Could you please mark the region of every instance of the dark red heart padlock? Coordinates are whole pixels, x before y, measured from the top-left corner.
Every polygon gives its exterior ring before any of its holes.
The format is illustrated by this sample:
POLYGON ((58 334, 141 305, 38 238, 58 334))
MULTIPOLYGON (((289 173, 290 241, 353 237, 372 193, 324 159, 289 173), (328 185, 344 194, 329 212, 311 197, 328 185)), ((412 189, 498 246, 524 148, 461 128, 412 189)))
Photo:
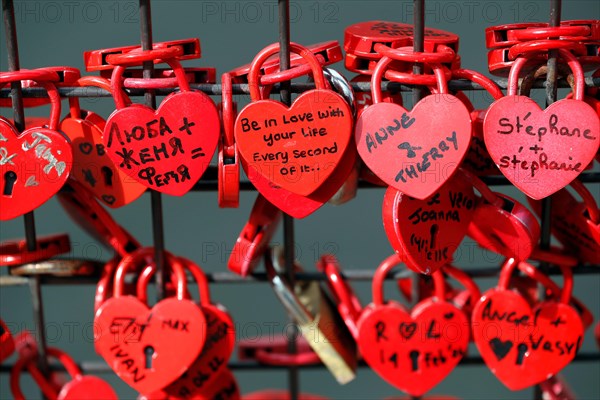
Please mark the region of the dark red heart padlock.
POLYGON ((571 388, 567 383, 565 379, 561 374, 557 374, 544 381, 539 384, 540 389, 544 400, 576 400, 577 398, 571 388))
POLYGON ((322 273, 326 275, 326 282, 330 292, 334 300, 337 304, 337 308, 340 315, 355 340, 358 339, 358 330, 357 323, 363 310, 363 306, 352 288, 342 275, 339 263, 335 256, 328 254, 320 257, 317 263, 317 269, 322 273))
MULTIPOLYGON (((173 398, 198 399, 203 397, 209 388, 221 377, 221 373, 226 367, 233 350, 235 342, 235 328, 233 322, 226 309, 221 304, 212 304, 210 300, 210 293, 207 279, 203 271, 193 262, 183 258, 178 258, 185 269, 191 273, 198 285, 200 301, 199 305, 206 320, 206 340, 199 356, 189 367, 185 373, 175 381, 162 390, 173 398)), ((138 281, 138 297, 142 303, 146 301, 146 287, 155 267, 150 265, 138 281), (147 273, 148 268, 151 272, 147 273)))
POLYGON ((421 396, 441 382, 458 364, 467 350, 469 339, 468 319, 459 308, 445 300, 445 286, 442 271, 437 271, 432 274, 436 289, 435 296, 424 300, 417 304, 410 314, 400 304, 393 301, 384 302, 382 293, 384 280, 389 271, 402 261, 397 255, 389 256, 378 268, 373 279, 373 302, 365 308, 358 323, 359 336, 358 343, 363 358, 386 382, 413 396, 421 396))
POLYGON ((594 330, 594 335, 596 339, 596 343, 599 348, 600 348, 600 322, 598 322, 594 330))
POLYGON ((259 194, 256 199, 248 220, 242 229, 235 243, 227 263, 228 269, 233 272, 242 276, 246 276, 254 271, 273 236, 278 226, 282 215, 280 210, 267 201, 263 196, 259 194))
POLYGON ((117 375, 132 387, 142 393, 151 393, 165 387, 182 375, 199 355, 206 339, 206 321, 202 312, 193 301, 186 299, 186 280, 184 271, 179 261, 169 254, 167 258, 170 266, 177 279, 176 297, 167 298, 160 301, 150 309, 136 297, 130 295, 124 296, 124 276, 128 269, 155 253, 153 248, 142 248, 123 258, 115 273, 113 297, 105 301, 99 308, 95 315, 95 348, 117 375))
POLYGON ((218 112, 212 100, 204 93, 190 90, 184 71, 177 60, 165 60, 173 69, 178 80, 181 91, 167 96, 156 111, 142 105, 134 105, 127 107, 121 88, 121 77, 126 67, 118 66, 114 69, 111 81, 117 110, 112 113, 106 124, 103 135, 103 139, 106 151, 115 164, 130 176, 147 187, 167 194, 181 196, 191 189, 207 168, 216 149, 220 131, 220 124, 218 112))
POLYGON ((540 235, 540 224, 529 209, 514 199, 504 194, 491 191, 483 181, 465 169, 461 169, 461 173, 469 179, 481 196, 475 208, 474 214, 468 229, 468 235, 472 238, 482 247, 507 257, 513 257, 519 260, 527 260, 537 245, 540 235))
POLYGON ((64 367, 71 377, 71 380, 66 383, 58 390, 54 388, 53 384, 46 379, 38 369, 36 365, 36 355, 32 354, 26 357, 20 358, 15 364, 11 372, 11 390, 15 400, 26 400, 20 388, 19 381, 22 370, 26 368, 42 391, 45 397, 51 400, 78 400, 82 399, 99 400, 117 400, 118 398, 111 386, 103 380, 97 377, 89 375, 83 375, 80 369, 72 358, 64 352, 56 348, 49 347, 46 352, 50 357, 55 358, 64 367))
MULTIPOLYGON (((552 195, 552 202, 551 216, 552 220, 551 229, 553 234, 569 253, 581 261, 596 264, 600 263, 600 214, 594 195, 577 179, 571 182, 571 186, 583 201, 579 201, 565 188, 552 195)), ((532 202, 535 213, 541 216, 541 204, 532 202)))
MULTIPOLYGON (((70 98, 70 115, 61 122, 60 128, 71 140, 73 152, 73 166, 71 176, 86 187, 107 206, 117 208, 133 202, 145 192, 146 186, 142 185, 116 166, 106 152, 102 137, 106 122, 103 118, 94 112, 83 110, 79 107, 79 98, 70 98)), ((79 79, 75 85, 81 87, 99 87, 108 91, 112 92, 112 86, 108 79, 90 76, 79 79)))
POLYGON ((15 349, 15 344, 12 335, 10 331, 4 322, 0 318, 0 364, 6 359, 11 356, 15 349))
POLYGON ((475 342, 482 357, 494 375, 511 390, 520 390, 542 382, 568 365, 575 356, 582 343, 583 337, 583 328, 581 320, 576 310, 569 306, 573 281, 571 268, 562 268, 564 280, 560 301, 548 300, 539 303, 532 309, 525 299, 515 292, 508 289, 509 279, 519 262, 512 257, 505 262, 502 269, 498 286, 486 292, 473 310, 472 323, 475 342))
POLYGON ((490 155, 500 170, 514 185, 531 198, 538 199, 544 198, 556 192, 567 185, 580 174, 593 159, 600 145, 600 125, 597 114, 592 107, 582 101, 584 94, 584 79, 583 72, 576 58, 569 52, 563 49, 557 50, 562 58, 567 61, 574 75, 575 83, 574 99, 564 99, 554 103, 544 110, 528 97, 516 95, 519 72, 528 61, 526 57, 517 58, 510 72, 508 95, 492 104, 487 112, 484 123, 484 139, 490 155))
POLYGON ((400 105, 381 102, 382 98, 380 87, 383 74, 387 66, 392 62, 392 58, 384 57, 379 62, 371 79, 373 102, 358 118, 355 129, 355 138, 359 154, 367 166, 380 178, 389 185, 410 196, 421 200, 427 198, 443 185, 445 181, 451 177, 467 152, 471 136, 471 122, 469 112, 461 101, 448 93, 446 79, 439 64, 431 64, 435 71, 439 93, 425 97, 410 112, 400 105), (425 136, 421 132, 431 132, 425 136), (436 114, 436 118, 429 117, 436 114))
POLYGON ((383 224, 389 241, 396 252, 409 268, 420 273, 430 274, 444 265, 452 261, 453 255, 465 236, 475 211, 476 199, 472 186, 462 175, 458 174, 453 177, 434 194, 425 200, 420 200, 412 198, 391 186, 386 190, 382 210, 383 224))
POLYGON ((279 51, 279 44, 274 44, 264 49, 254 58, 248 78, 252 102, 241 111, 236 120, 235 129, 235 137, 239 152, 246 164, 252 171, 246 170, 247 175, 259 174, 277 186, 303 196, 310 195, 320 188, 333 173, 346 151, 350 142, 352 123, 352 113, 346 101, 338 94, 333 91, 325 89, 325 80, 319 62, 309 50, 292 42, 291 50, 302 56, 311 67, 317 89, 306 92, 297 98, 290 108, 277 101, 261 99, 259 84, 259 68, 266 59, 279 51))
MULTIPOLYGON (((22 215, 40 206, 57 193, 68 178, 72 162, 72 154, 70 145, 66 137, 57 131, 60 115, 60 98, 56 87, 49 82, 39 81, 39 85, 45 88, 51 101, 51 113, 48 127, 33 127, 19 134, 13 125, 4 119, 0 119, 0 196, 0 220, 8 220, 22 215)), ((1 73, 0 78, 0 87, 9 82, 20 79, 19 74, 11 73, 1 73)))
POLYGON ((59 202, 67 213, 77 224, 98 241, 107 247, 113 249, 119 256, 124 256, 141 247, 140 243, 126 230, 114 220, 110 213, 100 205, 96 198, 86 185, 77 181, 71 179, 67 183, 66 189, 57 195, 59 202))

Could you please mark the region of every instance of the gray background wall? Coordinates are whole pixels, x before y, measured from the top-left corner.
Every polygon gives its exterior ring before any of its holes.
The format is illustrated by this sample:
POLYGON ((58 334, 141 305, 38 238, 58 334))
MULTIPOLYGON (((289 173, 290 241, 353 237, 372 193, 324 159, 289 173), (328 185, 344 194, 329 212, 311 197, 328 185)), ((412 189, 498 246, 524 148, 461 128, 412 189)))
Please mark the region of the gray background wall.
MULTIPOLYGON (((71 65, 83 69, 82 52, 87 50, 139 43, 139 21, 136 1, 108 1, 15 1, 22 68, 29 68, 53 65, 71 65)), ((220 73, 250 61, 261 48, 277 40, 277 14, 275 1, 163 1, 152 1, 155 41, 192 37, 201 38, 203 59, 184 64, 188 66, 215 66, 220 73)), ((346 269, 374 268, 392 251, 385 237, 380 216, 383 190, 364 190, 351 202, 341 207, 325 206, 311 216, 296 223, 296 253, 307 270, 312 270, 319 254, 333 251, 346 269)), ((217 209, 216 193, 191 193, 183 198, 164 197, 165 236, 168 250, 193 259, 208 271, 223 271, 234 241, 249 213, 255 193, 242 193, 240 209, 217 209)), ((548 1, 427 1, 426 25, 455 32, 461 36, 460 53, 464 67, 486 72, 485 27, 505 23, 548 20, 548 1)), ((334 39, 343 42, 344 27, 357 22, 379 19, 412 22, 412 1, 316 1, 308 0, 291 3, 291 39, 304 45, 334 39)), ((48 344, 65 349, 78 360, 100 360, 93 350, 91 335, 93 286, 53 286, 43 288, 48 344)), ((267 284, 212 286, 213 298, 228 307, 238 327, 238 338, 249 338, 268 334, 270 325, 282 333, 286 324, 286 316, 267 284)), ((301 389, 339 399, 377 399, 401 394, 368 369, 361 369, 355 381, 340 388, 325 370, 301 372, 301 389)), ((526 399, 532 397, 532 390, 511 393, 501 385, 484 366, 459 367, 432 392, 470 399, 526 399)), ((111 255, 71 222, 55 200, 51 200, 35 212, 38 235, 69 231, 73 246, 72 256, 107 260, 111 255)), ((29 329, 35 332, 29 291, 25 286, 0 289, 0 314, 13 331, 29 329)), ((147 194, 133 204, 114 211, 113 215, 144 244, 151 245, 150 198, 147 194)), ((600 398, 600 364, 596 362, 571 365, 565 369, 565 375, 579 397, 586 399, 600 398)), ((285 388, 286 372, 240 372, 235 374, 244 393, 268 387, 285 388)), ((600 314, 599 277, 594 275, 576 278, 576 292, 596 316, 600 314)), ((457 265, 465 266, 495 266, 501 259, 466 242, 457 257, 457 265)), ((590 1, 564 1, 563 19, 600 18, 600 2, 590 1)), ((24 236, 22 219, 0 223, 1 240, 24 236)), ((82 99, 82 106, 107 116, 113 108, 112 100, 82 99)), ((135 399, 134 392, 111 374, 105 374, 122 398, 135 399)), ((364 304, 370 302, 370 284, 361 283, 354 285, 364 304)), ((0 398, 11 398, 6 374, 0 377, 0 398)), ((7 70, 3 29, 0 40, 0 70, 7 70)), ((22 379, 28 398, 40 397, 27 377, 22 379)), ((482 93, 471 93, 471 97, 479 107, 490 103, 482 93)), ((588 332, 582 351, 595 350, 592 334, 588 332)), ((48 109, 27 110, 27 115, 43 115, 48 109)), ((479 280, 482 290, 491 286, 495 280, 479 280)), ((521 202, 525 196, 512 192, 521 202)), ((10 115, 10 110, 2 110, 2 115, 10 115)), ((591 189, 598 195, 598 184, 591 189)))

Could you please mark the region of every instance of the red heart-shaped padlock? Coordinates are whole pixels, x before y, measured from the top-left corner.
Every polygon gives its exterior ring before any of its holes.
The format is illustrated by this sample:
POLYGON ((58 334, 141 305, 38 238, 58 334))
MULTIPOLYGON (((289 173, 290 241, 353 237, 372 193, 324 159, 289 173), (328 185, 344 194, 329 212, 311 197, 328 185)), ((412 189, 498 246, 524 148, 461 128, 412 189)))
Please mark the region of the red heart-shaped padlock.
POLYGON ((143 105, 133 105, 126 108, 121 86, 121 78, 125 68, 121 66, 115 67, 111 80, 117 110, 112 113, 106 124, 103 135, 103 140, 107 153, 114 163, 126 173, 147 187, 170 195, 181 196, 191 189, 208 167, 217 146, 220 130, 220 122, 218 112, 214 103, 206 94, 190 90, 184 71, 176 60, 167 60, 177 77, 181 91, 167 96, 156 111, 143 105))
POLYGON ((444 184, 456 170, 467 152, 471 136, 471 121, 469 113, 463 102, 448 93, 446 80, 439 66, 435 66, 439 93, 425 97, 410 112, 398 104, 382 103, 381 80, 386 67, 392 62, 391 58, 383 57, 376 67, 371 80, 373 100, 373 105, 364 110, 357 120, 355 128, 355 138, 359 154, 367 166, 380 178, 389 185, 410 196, 419 199, 426 199, 444 184))
MULTIPOLYGON (((551 228, 553 234, 569 253, 581 261, 596 264, 600 263, 600 213, 594 195, 577 179, 571 182, 571 187, 579 194, 583 201, 579 201, 565 188, 553 194, 551 213, 552 221, 551 228)), ((541 204, 531 201, 534 211, 541 216, 541 204)))
POLYGON ((444 265, 452 261, 453 255, 467 233, 468 228, 474 214, 476 199, 472 186, 462 175, 456 174, 428 199, 420 200, 409 197, 391 186, 387 189, 383 204, 383 223, 388 239, 392 246, 409 268, 420 273, 430 274, 444 265))
MULTIPOLYGON (((117 168, 106 152, 103 142, 103 132, 106 122, 102 117, 90 111, 84 111, 79 108, 78 99, 74 99, 71 105, 71 115, 61 122, 60 129, 68 135, 71 140, 73 152, 73 165, 71 176, 84 185, 98 198, 105 204, 113 208, 117 208, 133 202, 145 192, 146 187, 130 177, 124 170, 117 168)), ((83 87, 96 86, 112 92, 110 81, 104 78, 91 76, 79 79, 77 85, 83 87)))
MULTIPOLYGON (((224 307, 210 302, 210 293, 207 279, 203 271, 194 262, 180 257, 179 262, 190 272, 198 284, 200 295, 200 305, 206 320, 206 341, 199 356, 189 367, 185 373, 174 382, 162 390, 174 398, 194 398, 205 393, 207 389, 214 385, 217 380, 221 378, 221 372, 227 367, 227 363, 233 351, 235 343, 235 328, 231 318, 224 307)), ((151 273, 144 272, 138 282, 138 297, 143 303, 146 299, 145 290, 154 270, 154 266, 149 266, 151 273)))
POLYGON ((441 270, 432 274, 436 285, 436 295, 419 303, 410 314, 398 303, 391 301, 384 304, 382 290, 383 282, 388 272, 402 261, 396 254, 385 260, 377 270, 373 282, 373 303, 369 305, 361 315, 358 325, 359 334, 358 345, 365 361, 386 381, 397 388, 414 396, 421 396, 430 390, 444 379, 460 361, 467 350, 469 339, 468 320, 461 310, 445 300, 444 280, 441 270))
POLYGON ((525 299, 517 293, 507 289, 509 279, 518 262, 511 258, 503 266, 498 287, 487 291, 474 308, 472 320, 474 339, 482 357, 490 369, 499 380, 511 390, 520 390, 545 380, 565 367, 575 356, 583 341, 583 326, 578 314, 569 304, 572 285, 572 271, 568 268, 563 268, 565 283, 560 301, 543 301, 532 309, 525 299))
MULTIPOLYGON (((31 127, 19 135, 15 128, 5 118, 0 118, 0 220, 8 220, 22 215, 40 206, 58 192, 68 178, 72 162, 72 156, 71 147, 67 139, 57 130, 60 114, 60 98, 56 87, 48 82, 38 82, 47 90, 51 103, 51 113, 49 127, 31 127)), ((0 78, 0 86, 4 86, 7 81, 0 78)))
POLYGON ((583 101, 584 91, 584 79, 583 72, 576 58, 569 51, 559 49, 561 57, 567 61, 575 77, 574 99, 564 99, 552 104, 544 110, 528 97, 516 95, 518 76, 521 69, 529 60, 523 57, 516 60, 509 76, 509 87, 508 96, 494 102, 487 113, 484 122, 484 139, 490 155, 503 174, 524 193, 534 199, 544 198, 556 192, 567 185, 580 174, 593 159, 600 145, 600 125, 598 116, 594 109, 583 101))
POLYGON ((321 187, 333 173, 345 153, 350 141, 352 126, 352 112, 344 99, 333 91, 326 89, 323 73, 318 61, 308 49, 293 43, 290 50, 302 56, 311 67, 315 81, 316 89, 306 92, 299 96, 289 108, 280 102, 269 100, 260 100, 259 69, 266 59, 279 51, 279 44, 274 44, 264 49, 254 58, 248 78, 252 102, 241 111, 236 120, 235 127, 235 137, 239 152, 246 164, 277 186, 302 196, 308 196, 321 187))
POLYGON ((204 315, 192 301, 185 299, 186 289, 185 274, 178 260, 169 255, 168 259, 178 283, 176 297, 163 299, 151 308, 134 296, 123 296, 124 276, 130 266, 144 260, 155 251, 150 248, 143 248, 123 258, 116 271, 113 297, 105 301, 99 308, 95 316, 95 348, 119 377, 135 389, 143 393, 151 393, 167 386, 184 373, 200 353, 206 338, 206 323, 204 315))

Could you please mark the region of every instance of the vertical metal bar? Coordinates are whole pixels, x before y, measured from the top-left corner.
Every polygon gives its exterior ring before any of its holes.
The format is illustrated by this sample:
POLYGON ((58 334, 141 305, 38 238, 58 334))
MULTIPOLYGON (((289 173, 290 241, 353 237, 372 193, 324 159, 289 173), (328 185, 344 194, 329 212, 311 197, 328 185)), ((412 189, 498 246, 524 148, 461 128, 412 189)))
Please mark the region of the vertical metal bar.
MULTIPOLYGON (((38 365, 42 373, 46 374, 49 370, 48 362, 42 298, 40 282, 39 276, 30 280, 30 288, 31 292, 34 317, 34 322, 37 328, 37 333, 36 338, 39 356, 38 361, 38 365)), ((3 18, 5 29, 7 53, 8 57, 8 67, 9 71, 15 71, 20 69, 19 53, 14 10, 14 5, 12 0, 2 0, 2 6, 3 18)), ((14 124, 19 133, 25 129, 25 120, 23 102, 21 87, 21 82, 11 82, 11 94, 14 124)), ((24 226, 27 248, 28 252, 37 250, 37 244, 34 213, 32 211, 24 215, 24 226)))
MULTIPOLYGON (((161 193, 151 190, 151 204, 153 235, 153 240, 155 252, 156 274, 155 274, 157 293, 157 299, 160 300, 164 297, 164 284, 165 280, 164 255, 165 248, 164 241, 164 225, 161 193)), ((141 39, 142 50, 151 50, 153 46, 152 28, 151 7, 150 0, 139 0, 141 39)), ((152 61, 143 63, 143 77, 150 80, 153 76, 154 65, 152 61)), ((151 89, 145 92, 145 101, 146 105, 152 108, 156 108, 156 98, 155 94, 151 89)))
MULTIPOLYGON (((424 47, 425 14, 425 0, 413 0, 413 52, 424 52, 424 47)), ((413 296, 412 303, 414 304, 418 303, 421 295, 419 282, 421 277, 418 273, 414 273, 412 280, 413 296)), ((415 86, 412 91, 413 99, 413 106, 417 104, 423 97, 423 90, 420 86, 415 86)), ((422 64, 415 64, 413 67, 413 74, 423 74, 423 68, 422 64)), ((411 400, 420 400, 421 396, 411 396, 411 400)))
MULTIPOLYGON (((414 52, 424 52, 424 37, 425 19, 424 0, 413 0, 414 7, 413 16, 413 33, 414 37, 413 48, 414 52)), ((413 101, 415 105, 423 96, 423 91, 421 87, 415 86, 413 89, 413 101)), ((422 74, 423 69, 421 64, 415 64, 413 68, 413 74, 422 74)))
MULTIPOLYGON (((290 68, 290 25, 289 0, 278 0, 279 21, 280 67, 281 72, 290 68)), ((286 276, 291 285, 294 285, 294 261, 295 257, 294 250, 294 218, 284 213, 284 239, 286 276)), ((299 370, 295 367, 289 367, 288 374, 289 395, 291 400, 297 400, 299 396, 299 370)), ((281 82, 280 100, 287 105, 291 105, 291 97, 290 82, 281 82)), ((293 354, 297 353, 296 338, 298 331, 296 328, 292 337, 288 337, 288 353, 293 354)), ((292 324, 295 321, 291 320, 292 324)))
MULTIPOLYGON (((555 102, 557 97, 557 58, 558 52, 555 50, 551 50, 548 55, 546 85, 546 106, 555 102)), ((550 196, 542 200, 541 228, 540 245, 540 249, 545 250, 550 249, 551 239, 551 218, 552 202, 550 196)), ((550 0, 550 17, 549 26, 555 27, 560 25, 562 0, 550 0)), ((534 400, 540 400, 544 399, 540 385, 536 385, 534 389, 534 400)), ((545 272, 549 267, 548 263, 542 262, 539 267, 542 272, 545 272)))
MULTIPOLYGON (((413 0, 413 35, 414 39, 413 44, 413 52, 424 52, 424 30, 425 26, 424 7, 424 0, 413 0)), ((420 294, 420 284, 419 286, 420 276, 417 272, 412 275, 412 288, 413 298, 411 303, 414 305, 419 302, 420 294)), ((423 96, 423 91, 422 87, 416 86, 412 89, 413 105, 419 102, 423 96)), ((413 74, 423 74, 423 65, 417 62, 413 67, 413 74)))

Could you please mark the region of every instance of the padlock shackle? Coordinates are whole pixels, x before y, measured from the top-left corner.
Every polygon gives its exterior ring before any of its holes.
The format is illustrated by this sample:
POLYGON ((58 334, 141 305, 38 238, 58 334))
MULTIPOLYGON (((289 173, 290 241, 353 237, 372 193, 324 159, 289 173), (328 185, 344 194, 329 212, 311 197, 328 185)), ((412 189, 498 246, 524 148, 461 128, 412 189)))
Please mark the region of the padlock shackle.
MULTIPOLYGON (((148 247, 138 249, 124 257, 119 263, 115 273, 114 282, 113 297, 118 298, 124 296, 125 276, 132 266, 148 266, 147 259, 154 257, 155 248, 149 247, 148 247)), ((186 278, 180 262, 171 254, 165 251, 165 257, 169 266, 175 275, 177 284, 176 285, 176 298, 179 300, 184 300, 187 292, 186 278)))
POLYGON ((182 46, 176 45, 177 46, 163 47, 156 47, 150 50, 144 50, 140 47, 127 52, 115 54, 108 54, 106 57, 106 63, 116 66, 124 66, 128 67, 141 65, 145 62, 160 60, 166 62, 171 59, 182 56, 184 51, 182 46))
MULTIPOLYGON (((50 100, 50 116, 48 126, 50 130, 57 131, 59 126, 61 111, 61 101, 59 93, 55 85, 49 81, 32 79, 28 79, 37 83, 37 84, 45 89, 50 100)), ((9 74, 18 73, 19 71, 6 73, 0 73, 0 90, 9 83, 21 80, 19 79, 8 79, 3 78, 4 75, 9 74)), ((51 71, 42 71, 42 74, 47 73, 56 73, 51 71)), ((30 130, 34 128, 26 128, 30 130)))
MULTIPOLYGON (((274 43, 261 50, 255 57, 251 64, 248 76, 248 85, 249 85, 251 101, 257 101, 261 99, 260 85, 260 80, 259 76, 261 67, 268 58, 273 55, 279 53, 280 49, 279 43, 274 43)), ((307 48, 296 43, 292 42, 290 45, 290 51, 297 54, 306 60, 306 62, 311 68, 317 89, 326 89, 326 84, 321 65, 313 53, 307 48)))
POLYGON ((100 278, 96 286, 95 296, 94 301, 94 313, 96 313, 100 306, 104 303, 107 298, 109 292, 112 292, 112 284, 115 270, 119 262, 118 257, 112 257, 105 265, 100 278))
POLYGON ((558 39, 571 41, 584 39, 591 34, 590 26, 580 25, 567 26, 548 27, 532 27, 524 29, 519 29, 511 31, 510 34, 514 39, 521 41, 531 41, 546 40, 554 38, 558 39))
MULTIPOLYGON (((11 373, 10 382, 11 390, 15 399, 25 399, 20 388, 20 375, 23 369, 26 368, 42 391, 43 395, 50 400, 56 399, 58 395, 53 386, 41 372, 36 365, 38 354, 33 353, 26 357, 21 357, 13 367, 11 373)), ((51 347, 47 347, 47 355, 57 360, 65 369, 70 376, 72 380, 80 379, 83 375, 81 370, 73 359, 65 352, 57 348, 51 347)))
MULTIPOLYGON (((110 79, 114 98, 117 110, 127 107, 126 96, 123 91, 123 75, 127 67, 119 65, 114 68, 110 79)), ((161 59, 171 67, 176 78, 181 92, 187 92, 191 90, 183 68, 178 60, 174 58, 168 59, 161 59)), ((157 51, 163 49, 158 49, 150 51, 157 51)), ((171 47, 167 49, 178 48, 176 47, 171 47)))
POLYGON ((447 275, 461 284, 469 293, 471 300, 471 304, 475 304, 481 297, 481 292, 478 286, 475 282, 466 272, 447 263, 442 269, 447 275))
MULTIPOLYGON (((576 100, 583 101, 585 92, 585 79, 582 67, 576 57, 571 52, 566 50, 563 48, 558 48, 558 52, 561 58, 567 61, 567 63, 573 73, 575 85, 573 97, 576 100)), ((523 66, 530 60, 526 57, 518 57, 515 61, 510 71, 508 79, 508 91, 507 95, 512 96, 516 96, 518 93, 518 79, 523 66)), ((530 42, 534 44, 538 42, 530 42)))
POLYGON ((235 143, 234 134, 235 119, 233 95, 232 82, 232 77, 228 72, 221 75, 222 98, 221 102, 222 112, 222 125, 223 133, 222 138, 225 149, 229 149, 233 147, 235 143))
POLYGON ((579 179, 576 179, 571 182, 571 186, 577 193, 582 199, 585 205, 589 215, 591 221, 595 224, 600 224, 600 211, 594 197, 591 193, 579 179))
POLYGON ((579 263, 577 258, 561 252, 558 248, 551 248, 551 250, 543 250, 539 248, 535 248, 532 252, 530 259, 537 261, 545 262, 571 268, 576 267, 579 263))
MULTIPOLYGON (((95 87, 103 89, 107 91, 114 96, 113 88, 111 84, 110 80, 99 76, 86 76, 78 79, 74 86, 83 87, 95 87)), ((70 114, 72 118, 81 118, 81 111, 78 96, 73 98, 69 98, 69 100, 74 99, 78 100, 75 102, 70 102, 70 114)), ((131 101, 124 92, 123 95, 125 98, 126 105, 131 104, 131 101)))
MULTIPOLYGON (((542 277, 544 274, 539 271, 536 272, 534 267, 527 263, 522 261, 520 262, 513 258, 507 258, 501 267, 500 276, 497 288, 500 290, 508 290, 509 282, 516 268, 523 268, 526 273, 541 283, 552 291, 553 291, 553 285, 548 282, 549 278, 547 280, 542 277), (530 269, 531 266, 534 270, 530 269), (525 264, 522 267, 521 264, 525 264)), ((560 303, 568 304, 571 298, 573 286, 573 274, 572 269, 563 265, 559 265, 562 273, 564 281, 562 290, 557 287, 558 291, 555 293, 561 293, 560 303)))
POLYGON ((495 101, 503 97, 504 95, 499 87, 496 83, 486 76, 476 71, 467 69, 457 69, 452 71, 452 79, 463 79, 471 81, 480 85, 492 96, 495 101))
POLYGON ((396 48, 392 48, 382 43, 376 43, 374 46, 374 50, 382 56, 388 57, 398 61, 410 63, 438 64, 451 63, 456 59, 456 54, 454 50, 447 46, 442 44, 438 45, 435 52, 415 52, 412 46, 405 46, 396 48))
MULTIPOLYGON (((386 69, 394 60, 390 57, 384 56, 378 62, 373 72, 371 79, 371 88, 373 104, 381 103, 383 101, 381 89, 381 84, 384 73, 386 69)), ((433 69, 439 93, 447 94, 448 92, 447 82, 444 70, 440 64, 432 63, 428 65, 433 69)), ((408 83, 407 81, 414 78, 411 77, 418 76, 408 73, 403 73, 395 71, 394 72, 398 82, 403 82, 408 83)))
POLYGON ((515 60, 527 54, 543 52, 545 53, 551 50, 564 50, 569 49, 581 55, 585 55, 587 52, 585 45, 577 42, 564 40, 540 40, 538 41, 528 41, 515 44, 508 50, 508 58, 511 60, 515 60))
POLYGON ((480 194, 484 200, 488 203, 497 207, 502 208, 504 204, 503 200, 498 196, 478 177, 466 168, 459 167, 459 173, 462 174, 465 179, 470 182, 473 186, 480 194))
POLYGON ((54 387, 40 371, 35 364, 37 360, 38 355, 33 353, 25 357, 20 357, 14 364, 10 374, 10 387, 14 400, 26 400, 20 387, 20 377, 24 368, 26 368, 31 376, 42 392, 43 396, 48 400, 56 400, 58 395, 57 391, 54 387))
MULTIPOLYGON (((432 87, 437 87, 439 80, 438 76, 434 73, 433 75, 429 74, 415 74, 411 72, 405 72, 387 69, 384 74, 384 78, 390 81, 399 83, 407 85, 414 85, 432 87)), ((451 79, 451 70, 447 68, 443 67, 442 68, 445 80, 447 81, 451 79)))
POLYGON ((518 265, 519 270, 525 274, 538 282, 556 296, 560 294, 560 302, 564 304, 569 304, 571 297, 573 285, 573 275, 572 268, 570 268, 560 265, 559 266, 563 275, 564 280, 562 289, 551 279, 548 276, 532 265, 526 262, 520 262, 518 265))
POLYGON ((327 254, 320 257, 319 261, 317 263, 317 269, 326 275, 328 285, 332 294, 337 301, 339 303, 343 304, 348 311, 350 318, 357 323, 363 308, 360 301, 347 281, 341 274, 339 263, 335 256, 327 254))
POLYGON ((16 71, 12 71, 0 72, 0 83, 3 86, 8 83, 31 80, 37 83, 44 81, 53 82, 57 82, 60 80, 59 76, 57 72, 46 68, 30 69, 21 69, 16 71))
MULTIPOLYGON (((376 306, 381 306, 385 304, 383 292, 383 285, 388 274, 392 269, 399 265, 403 261, 397 253, 396 253, 383 260, 376 270, 373 279, 372 284, 373 304, 376 306)), ((441 270, 436 270, 431 275, 434 282, 434 289, 435 297, 440 301, 445 301, 445 297, 446 293, 445 288, 445 282, 443 274, 441 270)))

